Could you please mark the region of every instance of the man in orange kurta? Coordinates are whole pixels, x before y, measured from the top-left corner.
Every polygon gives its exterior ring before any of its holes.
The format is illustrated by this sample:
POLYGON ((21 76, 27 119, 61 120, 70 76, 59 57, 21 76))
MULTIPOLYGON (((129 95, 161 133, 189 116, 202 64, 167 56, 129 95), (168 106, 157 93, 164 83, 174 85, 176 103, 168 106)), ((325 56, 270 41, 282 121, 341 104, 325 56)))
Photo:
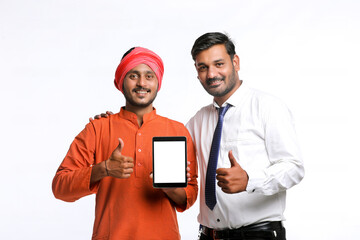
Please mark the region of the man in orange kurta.
POLYGON ((189 208, 195 202, 198 190, 197 181, 197 166, 193 143, 191 137, 183 124, 158 115, 152 104, 161 86, 163 71, 163 65, 159 56, 147 49, 137 47, 128 51, 123 58, 116 72, 115 79, 115 85, 124 95, 126 99, 126 106, 122 107, 119 113, 88 123, 83 131, 76 137, 58 170, 53 180, 53 192, 56 198, 71 202, 90 194, 96 193, 95 219, 92 239, 166 239, 175 240, 180 238, 176 214, 176 210, 181 212, 189 208), (152 140, 153 136, 186 136, 188 149, 188 184, 187 188, 163 189, 156 189, 152 187, 152 180, 150 176, 152 169, 152 140))

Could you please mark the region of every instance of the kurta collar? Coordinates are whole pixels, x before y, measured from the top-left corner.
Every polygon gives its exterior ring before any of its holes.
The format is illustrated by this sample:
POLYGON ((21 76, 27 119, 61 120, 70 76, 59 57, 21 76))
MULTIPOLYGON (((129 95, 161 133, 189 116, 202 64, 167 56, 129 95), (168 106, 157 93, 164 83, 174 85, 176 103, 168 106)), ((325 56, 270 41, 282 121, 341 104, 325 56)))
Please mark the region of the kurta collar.
MULTIPOLYGON (((123 106, 120 111, 119 116, 124 119, 128 120, 132 122, 136 125, 138 125, 137 116, 135 113, 125 110, 125 109, 123 106)), ((143 124, 144 124, 156 118, 157 117, 156 110, 157 109, 153 108, 153 111, 144 115, 143 118, 143 124)))

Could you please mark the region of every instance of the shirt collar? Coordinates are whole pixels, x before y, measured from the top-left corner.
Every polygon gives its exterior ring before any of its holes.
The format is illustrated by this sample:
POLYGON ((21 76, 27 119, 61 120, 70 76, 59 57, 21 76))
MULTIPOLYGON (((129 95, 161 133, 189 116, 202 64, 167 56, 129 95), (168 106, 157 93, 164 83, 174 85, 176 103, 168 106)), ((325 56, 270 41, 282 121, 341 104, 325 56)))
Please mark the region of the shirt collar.
MULTIPOLYGON (((226 106, 228 104, 235 107, 239 106, 241 103, 245 98, 247 94, 246 94, 249 90, 249 89, 246 83, 242 80, 242 83, 238 89, 229 97, 227 101, 224 102, 222 106, 226 106)), ((214 101, 213 100, 213 104, 215 108, 220 108, 220 106, 214 101)))
MULTIPOLYGON (((124 119, 128 120, 132 122, 136 125, 138 125, 137 119, 137 115, 135 113, 125 110, 125 107, 122 107, 120 111, 119 116, 124 119)), ((153 111, 144 115, 143 118, 143 124, 144 124, 156 118, 157 117, 156 110, 157 109, 153 108, 153 111)))

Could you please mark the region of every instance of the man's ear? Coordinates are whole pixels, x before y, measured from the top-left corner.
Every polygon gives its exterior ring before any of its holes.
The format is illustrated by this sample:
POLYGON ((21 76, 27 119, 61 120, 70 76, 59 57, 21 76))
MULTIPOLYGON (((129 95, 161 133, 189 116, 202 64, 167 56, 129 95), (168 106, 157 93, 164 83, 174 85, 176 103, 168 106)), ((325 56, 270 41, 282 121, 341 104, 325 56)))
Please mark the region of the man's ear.
POLYGON ((233 64, 235 71, 239 71, 240 69, 240 59, 238 55, 236 53, 233 58, 233 64))
MULTIPOLYGON (((194 66, 197 72, 197 68, 196 63, 195 61, 194 66)), ((197 74, 197 79, 200 80, 199 76, 197 74)))

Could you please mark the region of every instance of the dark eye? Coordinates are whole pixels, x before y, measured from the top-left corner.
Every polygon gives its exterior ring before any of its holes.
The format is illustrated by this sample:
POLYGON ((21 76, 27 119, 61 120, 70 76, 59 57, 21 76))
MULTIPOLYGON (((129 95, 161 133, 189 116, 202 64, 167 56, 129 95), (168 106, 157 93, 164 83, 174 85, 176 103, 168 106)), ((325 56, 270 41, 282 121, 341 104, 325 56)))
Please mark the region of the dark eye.
POLYGON ((217 62, 219 63, 216 63, 217 68, 218 67, 221 67, 225 64, 221 62, 217 62))
POLYGON ((129 78, 132 79, 137 79, 138 77, 138 75, 133 73, 129 75, 129 78))
POLYGON ((154 77, 152 74, 149 74, 145 77, 150 80, 151 79, 154 77))
POLYGON ((198 69, 197 67, 198 71, 203 72, 207 70, 207 67, 202 65, 203 66, 199 66, 198 69))

